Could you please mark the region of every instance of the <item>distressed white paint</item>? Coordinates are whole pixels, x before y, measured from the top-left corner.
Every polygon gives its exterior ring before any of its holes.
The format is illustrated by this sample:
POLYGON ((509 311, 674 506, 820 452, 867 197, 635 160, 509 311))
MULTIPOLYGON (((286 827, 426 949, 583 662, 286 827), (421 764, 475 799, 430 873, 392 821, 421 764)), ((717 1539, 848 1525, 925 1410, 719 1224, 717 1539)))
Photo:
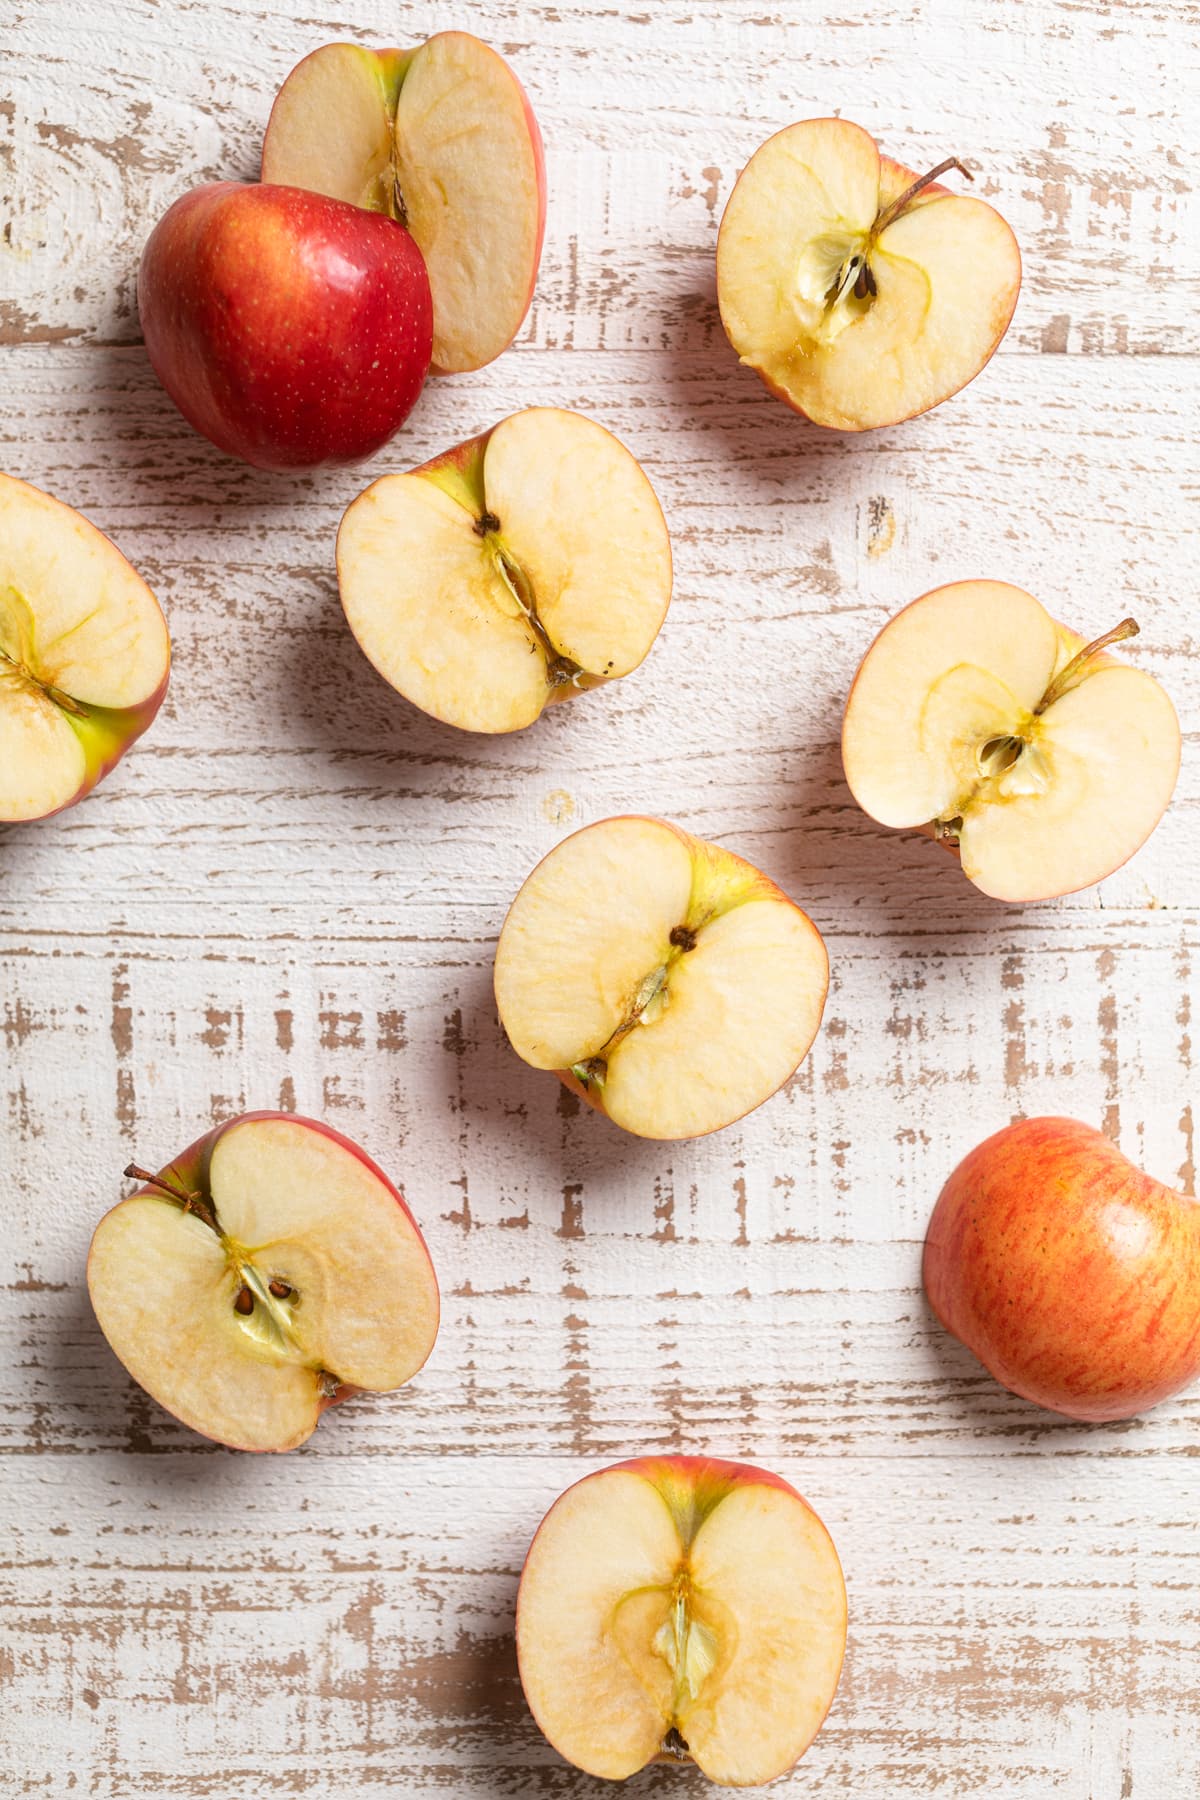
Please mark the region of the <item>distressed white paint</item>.
MULTIPOLYGON (((786 1790, 881 1800, 1190 1800, 1196 1790, 1196 1399, 1127 1426, 1079 1430, 1008 1397, 934 1327, 918 1288, 919 1239, 936 1190, 961 1150, 1016 1113, 1060 1109, 1101 1123, 1157 1174, 1192 1178, 1191 1019, 1200 918, 1195 559, 1200 262, 1193 145, 1198 7, 1187 0, 921 0, 826 18, 815 4, 397 6, 363 0, 351 18, 309 6, 10 0, 0 52, 0 465, 83 507, 143 569, 168 606, 177 656, 171 696, 152 734, 83 807, 0 840, 4 1089, 0 1638, 5 1794, 121 1796, 578 1796, 599 1791, 557 1761, 526 1718, 511 1657, 511 1604, 523 1549, 542 1509, 573 1476, 612 1457, 662 1446, 744 1453, 789 1474, 824 1513, 844 1555, 851 1595, 851 1657, 831 1722, 786 1790), (251 173, 272 89, 302 52, 334 36, 403 41, 466 23, 511 55, 544 123, 552 186, 539 296, 520 345, 484 373, 431 384, 402 440, 369 471, 292 479, 257 475, 219 457, 177 419, 146 368, 130 300, 138 247, 156 214, 194 180, 251 173), (430 1368, 401 1395, 349 1404, 288 1460, 238 1458, 189 1435, 133 1390, 99 1340, 81 1282, 88 1235, 130 1156, 161 1163, 213 1118, 280 1103, 325 1116, 363 1140, 404 1184, 443 1277, 445 1324, 430 1368), (676 541, 677 599, 645 668, 505 743, 458 736, 407 709, 375 679, 342 627, 331 570, 336 519, 368 474, 418 460, 531 401, 585 407, 627 440, 659 485, 676 541), (627 1141, 510 1055, 490 1004, 490 954, 507 902, 534 859, 577 824, 626 809, 660 810, 756 859, 803 901, 828 937, 835 977, 823 1036, 786 1094, 718 1138, 667 1148, 627 1141), (1024 583, 1085 632, 1137 612, 1137 658, 1169 683, 1188 735, 1178 799, 1149 847, 1099 891, 1011 911, 979 898, 929 844, 880 832, 853 809, 835 749, 841 705, 858 656, 890 610, 938 581, 977 571, 1024 583), (913 165, 963 154, 1022 238, 1028 274, 1013 332, 977 384, 931 417, 860 441, 814 433, 773 402, 725 348, 712 297, 714 231, 737 168, 770 128, 831 109, 859 119, 913 165)), ((700 1789, 667 1769, 631 1784, 639 1795, 700 1789)))

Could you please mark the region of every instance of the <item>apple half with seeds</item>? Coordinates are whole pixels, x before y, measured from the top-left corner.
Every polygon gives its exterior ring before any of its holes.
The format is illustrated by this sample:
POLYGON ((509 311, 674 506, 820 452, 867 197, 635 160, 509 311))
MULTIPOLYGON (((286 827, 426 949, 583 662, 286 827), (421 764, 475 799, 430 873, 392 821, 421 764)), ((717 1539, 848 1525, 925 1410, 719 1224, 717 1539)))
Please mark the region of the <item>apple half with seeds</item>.
POLYGON ((666 1140, 699 1136, 729 1125, 769 1098, 798 1069, 819 1030, 830 970, 823 940, 810 919, 772 881, 738 856, 659 819, 627 815, 592 824, 564 840, 535 867, 512 904, 500 935, 495 964, 495 993, 501 1022, 517 1055, 536 1068, 555 1071, 566 1085, 624 1129, 641 1137, 666 1140))
POLYGON ((165 620, 155 596, 110 540, 72 508, 16 478, 0 474, 0 823, 33 820, 57 812, 87 795, 151 723, 167 691, 171 646, 165 620))
POLYGON ((445 373, 478 369, 498 356, 515 338, 532 300, 544 233, 546 202, 545 167, 540 133, 527 98, 505 59, 470 33, 446 30, 413 50, 370 50, 346 43, 329 44, 311 53, 290 73, 276 98, 262 148, 262 181, 303 188, 394 217, 407 227, 424 256, 432 292, 434 315, 433 368, 445 373))
POLYGON ((244 1115, 214 1129, 155 1176, 133 1166, 126 1173, 144 1184, 110 1211, 96 1227, 88 1260, 88 1287, 102 1332, 128 1372, 157 1402, 194 1430, 230 1447, 256 1451, 289 1451, 310 1437, 324 1408, 360 1390, 392 1391, 419 1371, 432 1350, 440 1318, 438 1285, 422 1235, 397 1189, 361 1149, 323 1124, 297 1116, 264 1112, 244 1115))
POLYGON ((895 828, 919 828, 959 855, 964 873, 987 895, 1010 902, 1032 901, 1070 893, 1099 882, 1123 864, 1147 839, 1170 801, 1180 766, 1180 729, 1172 703, 1155 678, 1106 654, 1109 646, 1137 634, 1131 618, 1091 643, 1055 622, 1033 595, 1006 583, 976 580, 942 586, 911 603, 883 628, 860 665, 844 713, 842 752, 847 781, 859 805, 876 821, 895 828))
POLYGON ((653 644, 670 600, 672 569, 669 535, 656 494, 636 459, 609 431, 581 414, 555 408, 530 408, 415 470, 381 477, 349 505, 337 535, 337 573, 343 609, 359 645, 383 678, 420 709, 455 727, 489 734, 523 729, 548 705, 613 680, 636 669, 653 644))
POLYGON ((623 1780, 654 1761, 693 1763, 712 1781, 727 1786, 759 1786, 789 1771, 806 1751, 825 1719, 837 1688, 846 1642, 846 1590, 834 1543, 816 1513, 786 1481, 746 1464, 683 1455, 629 1460, 587 1477, 565 1492, 548 1512, 527 1554, 518 1592, 516 1634, 521 1681, 533 1716, 550 1743, 567 1760, 594 1777, 623 1780))
POLYGON ((1021 281, 1020 252, 1010 227, 988 203, 948 191, 936 178, 952 169, 971 179, 959 160, 951 157, 923 177, 880 153, 876 142, 861 126, 828 117, 797 123, 775 134, 753 156, 736 183, 723 216, 717 247, 718 300, 724 329, 742 362, 755 369, 771 392, 819 425, 850 431, 893 425, 930 409, 968 384, 989 360, 1011 321, 1021 281))

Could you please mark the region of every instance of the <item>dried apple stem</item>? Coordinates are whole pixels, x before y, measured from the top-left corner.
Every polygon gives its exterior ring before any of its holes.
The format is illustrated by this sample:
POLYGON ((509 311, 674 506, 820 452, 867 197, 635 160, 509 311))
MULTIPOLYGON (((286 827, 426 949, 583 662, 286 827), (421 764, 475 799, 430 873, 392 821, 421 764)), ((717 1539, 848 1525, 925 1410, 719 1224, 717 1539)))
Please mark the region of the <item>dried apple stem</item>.
POLYGON ((215 1232, 220 1233, 215 1215, 199 1191, 191 1192, 175 1185, 164 1177, 157 1175, 131 1163, 124 1171, 125 1178, 139 1181, 157 1190, 180 1206, 185 1213, 194 1213, 215 1232))
POLYGON ((872 239, 877 238, 909 205, 919 193, 953 168, 971 182, 974 178, 969 169, 956 157, 951 156, 945 159, 933 169, 918 179, 896 199, 891 202, 876 218, 871 234, 872 239))
POLYGON ((1035 709, 1035 716, 1042 714, 1076 684, 1081 677, 1087 664, 1111 645, 1130 639, 1139 634, 1139 626, 1132 617, 1127 617, 1111 630, 1084 647, 1053 680, 1035 709))

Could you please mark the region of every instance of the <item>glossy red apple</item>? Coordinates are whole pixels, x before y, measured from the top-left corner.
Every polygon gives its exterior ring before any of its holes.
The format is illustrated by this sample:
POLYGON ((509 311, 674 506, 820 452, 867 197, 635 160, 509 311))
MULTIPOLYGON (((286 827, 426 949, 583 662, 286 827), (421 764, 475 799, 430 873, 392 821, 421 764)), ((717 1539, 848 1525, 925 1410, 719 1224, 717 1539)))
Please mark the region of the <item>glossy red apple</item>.
POLYGON ((433 339, 432 300, 423 256, 407 230, 391 218, 301 188, 221 182, 195 189, 174 203, 152 232, 142 256, 137 298, 146 348, 157 376, 186 419, 220 448, 261 468, 288 469, 357 461, 374 453, 396 433, 414 405, 428 371, 433 339))
POLYGON ((1106 1137, 1088 1125, 1064 1118, 1044 1117, 1015 1122, 976 1147, 951 1174, 934 1209, 925 1241, 923 1280, 931 1305, 946 1328, 971 1349, 998 1380, 1025 1399, 1078 1420, 1103 1421, 1132 1417, 1180 1391, 1200 1375, 1200 1203, 1139 1171, 1106 1137))
POLYGON ((691 1763, 718 1785, 756 1786, 773 1780, 797 1763, 821 1727, 838 1685, 846 1639, 846 1590, 835 1546, 817 1514, 784 1479, 749 1465, 691 1455, 637 1458, 587 1476, 566 1491, 546 1515, 528 1552, 519 1587, 516 1630, 520 1676, 528 1704, 541 1730, 563 1757, 592 1776, 621 1781, 654 1761, 691 1763))
POLYGON ((143 1186, 104 1215, 93 1236, 87 1270, 89 1292, 103 1334, 132 1377, 165 1408, 194 1430, 237 1449, 283 1451, 306 1441, 326 1408, 358 1390, 389 1391, 407 1382, 426 1361, 436 1337, 439 1313, 438 1284, 421 1233, 397 1189, 360 1147, 319 1122, 292 1115, 254 1112, 229 1121, 208 1133, 156 1175, 130 1167, 143 1186))

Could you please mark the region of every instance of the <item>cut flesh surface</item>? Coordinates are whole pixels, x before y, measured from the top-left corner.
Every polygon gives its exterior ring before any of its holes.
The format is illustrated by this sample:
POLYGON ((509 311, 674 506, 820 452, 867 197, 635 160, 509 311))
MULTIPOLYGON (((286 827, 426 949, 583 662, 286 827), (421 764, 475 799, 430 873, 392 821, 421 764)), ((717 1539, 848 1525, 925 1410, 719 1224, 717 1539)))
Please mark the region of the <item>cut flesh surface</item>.
POLYGON ((670 543, 660 507, 648 480, 631 454, 607 430, 577 413, 534 407, 505 420, 485 437, 415 472, 382 477, 351 504, 338 531, 339 588, 348 621, 365 654, 389 683, 426 712, 460 728, 495 733, 523 728, 539 716, 546 704, 630 672, 645 657, 664 618, 671 587, 670 543))
POLYGON ((515 337, 532 299, 544 228, 542 149, 536 123, 520 85, 502 58, 472 35, 449 30, 430 39, 414 56, 400 92, 395 121, 396 169, 408 225, 426 259, 434 301, 433 367, 446 372, 476 370, 497 357, 515 337))
MULTIPOLYGON (((195 1429, 238 1448, 283 1450, 308 1438, 330 1393, 339 1385, 383 1391, 403 1385, 427 1359, 438 1325, 437 1285, 420 1234, 391 1185, 360 1155, 330 1133, 293 1117, 248 1117, 219 1133, 207 1168, 208 1198, 219 1230, 164 1195, 145 1190, 116 1206, 98 1225, 89 1260, 89 1289, 105 1337, 133 1377, 169 1410, 195 1429), (254 1305, 243 1315, 234 1302, 249 1287, 254 1305), (289 1289, 283 1300, 269 1293, 272 1280, 289 1289)), ((182 1162, 164 1173, 187 1188, 191 1177, 182 1162)))
POLYGON ((1085 646, 1080 638, 1058 626, 1032 596, 1005 583, 963 582, 935 590, 896 615, 872 645, 855 679, 843 725, 843 761, 854 797, 871 816, 892 827, 932 826, 957 841, 964 871, 985 893, 1007 900, 1031 900, 1074 891, 1104 878, 1131 856, 1152 830, 1170 798, 1179 768, 1179 724, 1165 691, 1149 675, 1101 653, 1085 663, 1061 693, 1045 704, 1052 685, 1085 646))
POLYGON ((793 1766, 817 1734, 836 1688, 845 1649, 846 1591, 834 1546, 816 1514, 785 1484, 743 1466, 677 1457, 619 1466, 582 1480, 556 1503, 539 1530, 526 1562, 518 1602, 517 1637, 522 1683, 535 1719, 560 1754, 591 1775, 623 1780, 660 1754, 684 1756, 720 1785, 751 1786, 770 1781, 793 1766))
POLYGON ((148 722, 168 675, 169 645, 165 620, 153 594, 113 544, 75 510, 20 481, 0 474, 0 820, 36 819, 65 805, 94 782, 148 722))
POLYGON ((724 328, 743 362, 756 369, 771 388, 817 423, 848 431, 890 424, 926 410, 964 386, 987 361, 1011 319, 1020 283, 1020 255, 1010 227, 986 202, 930 184, 890 221, 883 214, 919 177, 880 153, 869 134, 847 121, 826 119, 801 122, 776 134, 752 157, 729 199, 718 241, 718 292, 724 328), (866 262, 872 291, 856 276, 866 262))
POLYGON ((636 1135, 666 1139, 698 1135, 731 1123, 770 1096, 802 1062, 818 1029, 828 984, 828 961, 820 935, 807 916, 764 876, 737 857, 658 820, 630 817, 603 821, 567 838, 532 872, 510 910, 496 953, 495 986, 500 1018, 516 1052, 535 1067, 570 1073, 615 1122, 636 1135))
POLYGON ((444 372, 473 370, 496 358, 516 336, 532 298, 544 230, 545 194, 542 146, 536 122, 518 80, 498 53, 467 32, 440 32, 415 51, 370 51, 345 43, 326 45, 295 67, 276 98, 263 147, 262 172, 266 182, 303 187, 397 217, 407 226, 425 257, 434 304, 433 366, 444 372))

